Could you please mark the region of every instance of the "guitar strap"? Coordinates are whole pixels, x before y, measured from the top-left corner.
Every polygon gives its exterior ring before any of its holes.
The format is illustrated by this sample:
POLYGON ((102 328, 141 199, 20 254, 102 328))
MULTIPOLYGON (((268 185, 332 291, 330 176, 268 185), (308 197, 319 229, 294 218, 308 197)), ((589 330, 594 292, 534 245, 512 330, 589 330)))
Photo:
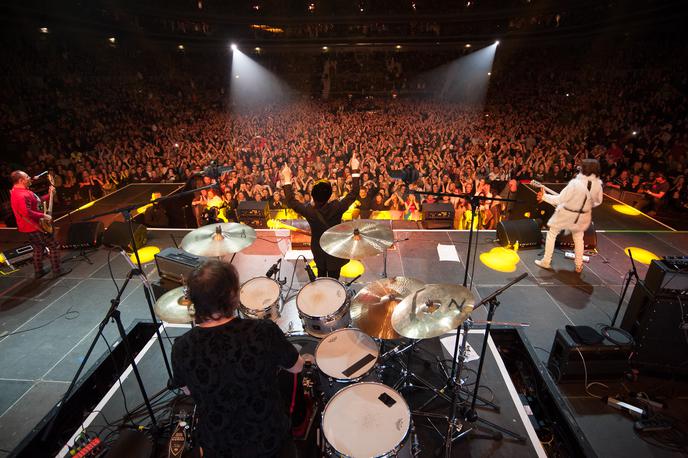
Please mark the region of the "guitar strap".
POLYGON ((583 202, 578 212, 577 211, 578 214, 574 222, 575 225, 577 223, 579 219, 581 214, 584 213, 583 210, 584 207, 590 194, 591 187, 592 183, 589 179, 587 185, 587 191, 583 202))

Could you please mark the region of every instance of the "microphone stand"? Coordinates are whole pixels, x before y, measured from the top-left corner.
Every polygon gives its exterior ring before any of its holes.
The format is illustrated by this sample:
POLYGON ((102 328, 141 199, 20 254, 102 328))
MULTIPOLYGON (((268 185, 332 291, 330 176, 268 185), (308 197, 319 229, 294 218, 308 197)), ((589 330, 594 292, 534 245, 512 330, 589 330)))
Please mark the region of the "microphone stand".
MULTIPOLYGON (((216 183, 206 186, 181 192, 170 196, 166 196, 146 202, 141 202, 109 211, 90 216, 79 221, 89 221, 101 217, 121 213, 128 226, 129 231, 130 242, 136 261, 136 269, 130 270, 130 275, 138 275, 147 280, 139 255, 134 234, 133 221, 131 214, 132 210, 136 209, 143 206, 176 199, 199 191, 216 187, 216 183)), ((160 325, 155 315, 153 299, 149 290, 144 283, 144 293, 154 327, 156 333, 166 369, 169 379, 173 378, 171 367, 160 331, 160 325)))

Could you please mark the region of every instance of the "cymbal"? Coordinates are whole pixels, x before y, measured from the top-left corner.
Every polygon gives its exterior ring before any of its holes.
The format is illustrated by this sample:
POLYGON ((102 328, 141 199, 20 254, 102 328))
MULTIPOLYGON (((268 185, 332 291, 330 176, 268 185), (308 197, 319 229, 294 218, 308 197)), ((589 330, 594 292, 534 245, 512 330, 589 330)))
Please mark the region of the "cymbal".
POLYGON ((392 314, 395 308, 405 297, 424 286, 419 280, 405 277, 395 277, 377 280, 359 291, 353 299, 350 310, 352 321, 352 326, 361 330, 371 337, 391 340, 402 338, 392 327, 392 314))
POLYGON ((428 284, 402 300, 396 307, 392 315, 392 325, 396 332, 403 336, 414 339, 425 339, 439 336, 455 329, 468 318, 475 305, 475 299, 471 291, 461 285, 445 284, 428 284))
POLYGON ((379 254, 391 246, 394 240, 394 235, 389 225, 370 220, 352 220, 337 225, 327 230, 320 238, 320 245, 325 252, 333 256, 345 259, 361 259, 379 254))
POLYGON ((239 252, 253 244, 256 238, 256 233, 254 229, 244 224, 238 223, 221 223, 203 226, 187 234, 183 239, 181 244, 181 248, 190 253, 198 256, 213 257, 218 257, 239 252))
POLYGON ((160 297, 154 305, 155 316, 168 323, 179 324, 185 324, 194 321, 194 310, 193 305, 189 299, 185 295, 184 287, 178 287, 167 292, 160 297))

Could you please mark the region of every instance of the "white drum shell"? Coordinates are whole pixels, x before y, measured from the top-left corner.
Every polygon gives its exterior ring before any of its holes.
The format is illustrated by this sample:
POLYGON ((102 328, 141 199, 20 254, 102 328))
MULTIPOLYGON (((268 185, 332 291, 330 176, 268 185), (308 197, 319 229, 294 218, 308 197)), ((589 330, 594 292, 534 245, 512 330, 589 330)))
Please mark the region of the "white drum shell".
POLYGON ((297 309, 305 331, 314 336, 322 338, 334 330, 345 328, 351 324, 350 312, 350 298, 344 286, 335 279, 327 278, 320 278, 315 281, 307 284, 299 291, 296 300, 297 309))
POLYGON ((273 279, 266 277, 255 277, 242 284, 239 293, 240 304, 239 309, 240 315, 245 318, 262 319, 269 319, 276 320, 279 316, 280 294, 281 287, 279 283, 273 279))

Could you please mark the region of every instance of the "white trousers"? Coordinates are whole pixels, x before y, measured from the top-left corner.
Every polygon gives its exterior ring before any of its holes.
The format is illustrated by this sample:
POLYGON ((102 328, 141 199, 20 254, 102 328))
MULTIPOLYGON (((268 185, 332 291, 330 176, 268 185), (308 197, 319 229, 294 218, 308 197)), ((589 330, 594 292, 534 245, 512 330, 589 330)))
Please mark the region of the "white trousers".
MULTIPOLYGON (((574 244, 574 251, 575 257, 574 262, 577 269, 583 266, 584 243, 584 231, 574 231, 571 233, 574 244)), ((557 228, 550 228, 547 234, 545 244, 545 251, 543 261, 547 264, 551 264, 556 238, 561 229, 557 228)))

